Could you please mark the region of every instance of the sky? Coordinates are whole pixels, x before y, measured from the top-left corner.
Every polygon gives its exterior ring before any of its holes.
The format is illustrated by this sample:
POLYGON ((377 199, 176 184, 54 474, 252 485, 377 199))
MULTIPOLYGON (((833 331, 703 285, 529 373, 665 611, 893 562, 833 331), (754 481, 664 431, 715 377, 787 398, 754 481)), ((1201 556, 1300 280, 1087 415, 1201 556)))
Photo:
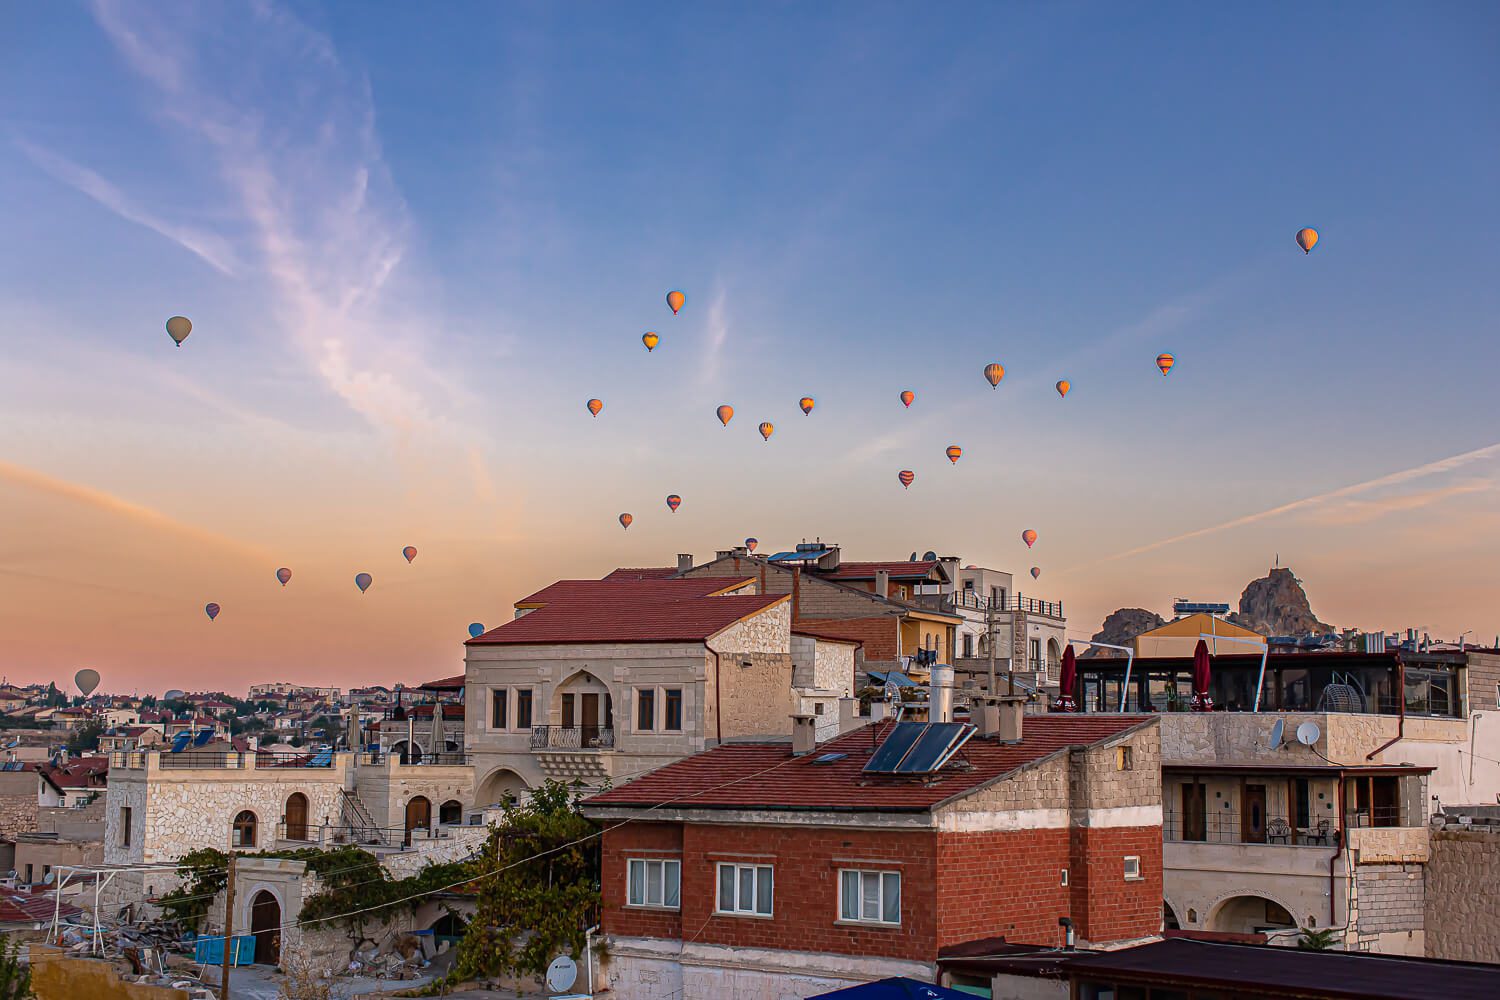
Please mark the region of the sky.
POLYGON ((1208 6, 1198 4, 666 5, 187 3, 8 4, 0 15, 0 669, 10 681, 65 680, 87 665, 114 691, 245 687, 254 682, 412 683, 460 672, 468 623, 502 624, 515 601, 555 580, 698 557, 758 536, 764 553, 820 536, 854 559, 899 559, 928 549, 1015 573, 1021 592, 1065 603, 1072 635, 1087 637, 1118 606, 1168 611, 1174 597, 1229 601, 1277 561, 1297 572, 1324 622, 1491 640, 1500 629, 1500 281, 1500 8, 1488 3, 1208 6), (194 323, 180 349, 163 328, 178 313, 194 323), (1322 234, 1311 255, 1293 242, 1304 225, 1322 234), (994 360, 1007 372, 993 391, 981 373, 994 360), (664 302, 674 287, 688 295, 678 316, 664 302))

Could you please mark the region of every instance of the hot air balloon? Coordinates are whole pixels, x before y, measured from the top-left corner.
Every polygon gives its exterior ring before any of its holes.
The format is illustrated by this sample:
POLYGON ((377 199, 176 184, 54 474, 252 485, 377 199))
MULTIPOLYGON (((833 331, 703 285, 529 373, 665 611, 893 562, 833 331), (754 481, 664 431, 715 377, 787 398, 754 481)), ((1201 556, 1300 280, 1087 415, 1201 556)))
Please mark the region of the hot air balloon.
POLYGON ((362 572, 356 575, 355 580, 356 585, 362 593, 367 591, 373 581, 372 576, 366 572, 362 572))
POLYGON ((417 555, 417 549, 413 546, 407 545, 402 551, 402 553, 408 562, 411 563, 417 555))
POLYGON ((761 422, 758 429, 764 440, 768 441, 774 432, 774 425, 770 422, 761 422))
POLYGON ((1060 396, 1060 397, 1065 398, 1071 388, 1070 382, 1066 380, 1059 380, 1056 384, 1056 390, 1060 396))
POLYGON ((952 464, 956 464, 962 454, 962 450, 960 446, 954 445, 950 445, 946 450, 946 454, 952 464))
POLYGON ((100 679, 99 673, 91 668, 85 668, 78 671, 75 675, 75 683, 78 689, 84 697, 90 696, 98 686, 100 679))
POLYGON ((727 427, 734 414, 734 408, 727 404, 722 404, 717 409, 716 413, 722 424, 727 427))
POLYGON ((629 513, 621 513, 618 518, 619 522, 626 531, 629 527, 633 522, 633 516, 629 513))
POLYGON ((799 406, 804 414, 810 414, 814 408, 815 404, 814 398, 809 396, 803 396, 799 402, 799 406))
POLYGON ((758 545, 758 539, 754 537, 747 537, 745 541, 746 548, 753 553, 758 545))
POLYGON ((1030 549, 1038 538, 1037 532, 1031 529, 1026 529, 1021 534, 1021 538, 1030 549))
POLYGON ((284 588, 292 576, 292 572, 289 568, 283 567, 276 570, 276 576, 280 583, 284 588))
POLYGON ((1303 249, 1305 254, 1309 253, 1319 240, 1319 234, 1315 229, 1309 228, 1303 228, 1296 233, 1296 240, 1299 246, 1303 249))
POLYGON ((685 294, 679 290, 672 290, 666 295, 666 301, 675 316, 685 303, 685 294))
POLYGON ((1030 573, 1033 579, 1037 579, 1041 576, 1041 571, 1039 567, 1032 566, 1030 570, 1030 573))
POLYGON ((914 480, 915 476, 913 472, 909 470, 901 470, 897 476, 904 488, 908 488, 914 480))
POLYGON ((191 331, 192 325, 188 318, 181 316, 173 316, 166 322, 166 330, 179 348, 191 331))
POLYGON ((905 407, 909 408, 914 400, 914 393, 910 390, 905 390, 900 393, 900 398, 905 407))
POLYGON ((598 413, 602 411, 604 405, 601 399, 592 398, 587 401, 586 406, 592 416, 597 417, 598 413))
POLYGON ((649 352, 653 351, 655 346, 659 343, 659 334, 647 331, 642 337, 642 341, 649 352))
POLYGON ((476 623, 471 623, 468 627, 468 633, 471 638, 476 638, 485 632, 485 626, 481 623, 476 623))
POLYGON ((998 363, 991 363, 984 368, 984 376, 993 388, 997 388, 999 383, 1004 375, 1004 369, 1002 365, 998 363))
POLYGON ((1164 376, 1168 375, 1175 363, 1175 358, 1171 353, 1164 353, 1158 355, 1156 359, 1156 363, 1161 372, 1164 376))
POLYGON ((666 504, 669 508, 671 512, 676 513, 675 512, 681 504, 681 497, 675 494, 671 494, 666 499, 666 504))
POLYGON ((205 612, 212 622, 220 613, 220 606, 216 603, 209 603, 205 605, 205 612))

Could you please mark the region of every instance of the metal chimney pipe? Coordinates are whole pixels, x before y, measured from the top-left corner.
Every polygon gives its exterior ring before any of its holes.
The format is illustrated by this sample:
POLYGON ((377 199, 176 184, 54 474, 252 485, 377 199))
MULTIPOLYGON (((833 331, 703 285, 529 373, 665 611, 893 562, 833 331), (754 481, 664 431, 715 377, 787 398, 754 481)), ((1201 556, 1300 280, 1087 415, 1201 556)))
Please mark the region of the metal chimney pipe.
POLYGON ((954 673, 952 665, 939 663, 931 666, 929 701, 929 720, 933 722, 953 722, 953 691, 954 673))

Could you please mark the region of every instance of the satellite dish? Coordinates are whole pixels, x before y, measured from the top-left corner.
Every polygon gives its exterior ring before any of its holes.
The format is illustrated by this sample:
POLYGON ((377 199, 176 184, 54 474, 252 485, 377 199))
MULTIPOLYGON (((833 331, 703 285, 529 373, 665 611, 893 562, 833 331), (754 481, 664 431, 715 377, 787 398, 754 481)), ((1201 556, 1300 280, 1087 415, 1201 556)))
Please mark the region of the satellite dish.
POLYGON ((911 553, 909 560, 911 562, 917 562, 917 554, 915 551, 911 553))
POLYGON ((1299 743, 1309 746, 1315 745, 1321 735, 1321 730, 1315 722, 1307 721, 1299 725, 1296 731, 1296 737, 1299 743))
POLYGON ((546 982, 548 989, 555 993, 562 993, 571 989, 577 978, 577 965, 569 956, 559 956, 552 961, 548 967, 546 974, 546 982))
POLYGON ((928 550, 924 555, 922 560, 926 561, 936 561, 937 557, 935 551, 928 550))
POLYGON ((1273 725, 1270 735, 1269 744, 1270 749, 1279 749, 1283 743, 1284 737, 1284 720, 1278 719, 1273 725))

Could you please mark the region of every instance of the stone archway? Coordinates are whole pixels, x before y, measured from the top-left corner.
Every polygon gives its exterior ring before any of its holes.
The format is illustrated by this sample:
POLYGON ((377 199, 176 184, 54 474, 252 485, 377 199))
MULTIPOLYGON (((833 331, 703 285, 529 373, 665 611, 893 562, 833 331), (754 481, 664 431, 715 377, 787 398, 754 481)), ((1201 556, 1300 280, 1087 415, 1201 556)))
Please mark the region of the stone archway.
POLYGON ((529 787, 523 778, 513 770, 506 768, 500 768, 488 774, 478 786, 474 800, 475 806, 484 807, 518 802, 529 792, 529 787))
POLYGON ((1209 915, 1204 928, 1211 931, 1234 933, 1260 933, 1270 931, 1295 929, 1297 925, 1289 909, 1281 903, 1267 896, 1249 893, 1227 897, 1220 902, 1209 915))
POLYGON ((1180 930, 1183 926, 1169 900, 1163 899, 1163 930, 1180 930))
POLYGON ((443 825, 460 825, 463 821, 463 808, 460 800, 452 799, 442 803, 439 808, 439 823, 443 825))
POLYGON ((1046 676, 1050 678, 1059 678, 1062 652, 1058 641, 1055 637, 1047 639, 1046 648, 1046 676))
POLYGON ((258 964, 275 965, 279 963, 281 942, 281 904, 269 890, 262 890, 253 897, 251 908, 250 931, 255 941, 254 961, 258 964))

